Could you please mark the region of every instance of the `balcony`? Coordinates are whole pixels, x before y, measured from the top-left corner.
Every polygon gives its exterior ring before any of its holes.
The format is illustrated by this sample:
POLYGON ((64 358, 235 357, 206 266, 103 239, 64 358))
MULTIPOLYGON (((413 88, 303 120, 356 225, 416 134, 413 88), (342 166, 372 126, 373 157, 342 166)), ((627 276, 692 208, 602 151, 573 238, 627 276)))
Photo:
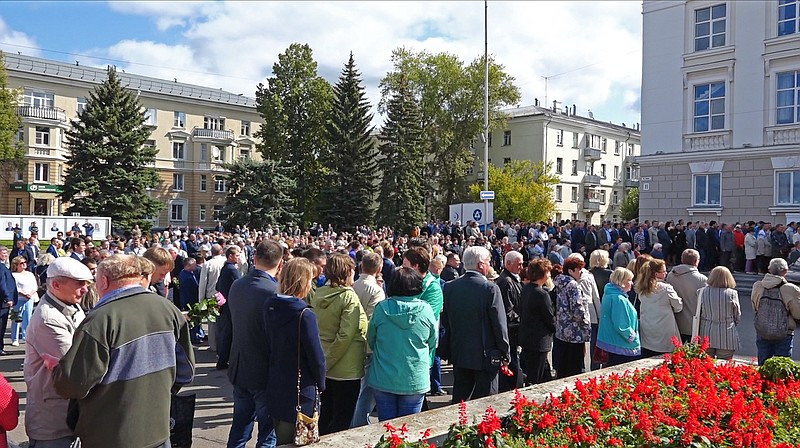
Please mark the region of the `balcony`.
POLYGON ((218 130, 212 129, 194 128, 192 131, 193 138, 198 139, 202 139, 225 143, 232 143, 234 139, 234 132, 231 130, 218 130))
POLYGON ((638 179, 625 179, 624 182, 624 188, 639 188, 640 182, 638 179))
POLYGON ((584 153, 584 159, 586 160, 593 161, 598 160, 602 157, 602 153, 599 149, 589 148, 585 148, 584 153))
POLYGON ((800 126, 795 124, 793 125, 788 125, 774 126, 766 128, 766 136, 765 143, 778 145, 787 144, 795 144, 800 143, 800 126))
POLYGON ((586 174, 583 178, 583 183, 586 185, 600 185, 602 179, 600 176, 596 175, 586 174))
POLYGON ((68 121, 64 110, 58 108, 50 107, 22 106, 17 106, 17 115, 24 118, 29 118, 37 120, 41 120, 51 122, 57 122, 62 123, 68 121))
POLYGON ((725 149, 731 147, 731 131, 716 131, 714 132, 697 133, 684 135, 684 151, 701 151, 725 149))
POLYGON ((589 212, 598 212, 600 209, 600 204, 599 200, 593 199, 584 199, 583 204, 583 211, 588 213, 589 212))

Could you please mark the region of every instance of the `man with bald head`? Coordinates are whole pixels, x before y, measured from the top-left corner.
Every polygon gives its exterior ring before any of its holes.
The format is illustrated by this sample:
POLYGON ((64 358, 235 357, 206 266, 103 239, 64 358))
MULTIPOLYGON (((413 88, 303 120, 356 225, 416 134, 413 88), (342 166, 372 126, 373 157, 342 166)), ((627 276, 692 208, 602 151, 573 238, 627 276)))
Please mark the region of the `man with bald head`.
POLYGON ((499 381, 499 391, 503 392, 522 387, 521 369, 519 367, 519 361, 517 349, 518 332, 520 320, 517 310, 519 298, 521 294, 522 285, 520 274, 523 268, 523 257, 520 252, 513 250, 506 253, 504 257, 504 268, 495 282, 500 289, 505 310, 510 352, 509 368, 514 374, 513 378, 501 374, 499 381))

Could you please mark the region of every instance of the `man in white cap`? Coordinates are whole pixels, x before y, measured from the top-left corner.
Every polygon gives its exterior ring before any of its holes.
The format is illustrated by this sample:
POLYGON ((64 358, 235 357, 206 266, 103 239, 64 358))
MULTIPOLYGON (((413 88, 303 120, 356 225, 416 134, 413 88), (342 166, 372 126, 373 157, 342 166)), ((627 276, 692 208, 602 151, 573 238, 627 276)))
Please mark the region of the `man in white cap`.
POLYGON ((68 401, 57 394, 53 384, 50 360, 62 358, 72 345, 73 333, 84 318, 84 313, 79 305, 90 284, 94 279, 88 267, 71 257, 59 257, 47 267, 47 291, 32 315, 28 328, 24 367, 24 377, 27 388, 27 399, 25 425, 31 447, 43 447, 52 448, 69 447, 75 439, 73 432, 66 424, 68 401))

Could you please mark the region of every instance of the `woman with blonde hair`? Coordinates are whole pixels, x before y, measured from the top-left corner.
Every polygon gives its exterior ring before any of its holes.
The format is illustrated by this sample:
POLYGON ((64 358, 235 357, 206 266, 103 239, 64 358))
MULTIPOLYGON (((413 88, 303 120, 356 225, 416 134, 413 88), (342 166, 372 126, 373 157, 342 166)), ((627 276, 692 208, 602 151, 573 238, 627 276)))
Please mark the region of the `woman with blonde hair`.
POLYGON ((640 333, 643 358, 672 352, 674 348, 673 338, 681 339, 674 313, 681 312, 683 305, 682 300, 671 285, 665 282, 667 272, 665 260, 652 259, 641 266, 636 278, 636 290, 641 304, 640 313, 640 333))
POLYGON ((728 360, 732 358, 734 353, 739 347, 739 336, 736 328, 741 318, 741 309, 736 288, 736 282, 727 267, 717 266, 710 272, 707 282, 707 286, 698 290, 698 304, 700 311, 699 338, 707 337, 709 341, 707 352, 710 356, 728 360))
POLYGON ((605 286, 604 297, 601 308, 601 316, 598 337, 597 346, 609 353, 609 361, 607 366, 612 366, 636 360, 641 356, 641 346, 639 340, 639 323, 636 311, 628 299, 627 295, 632 288, 633 272, 623 267, 617 267, 611 275, 609 283, 605 286))
MULTIPOLYGON (((643 265, 654 258, 648 254, 642 254, 629 262, 626 268, 631 271, 634 276, 633 283, 636 284, 636 279, 638 276, 638 272, 641 271, 643 265)), ((638 316, 640 312, 641 304, 638 295, 634 288, 628 292, 628 299, 633 304, 638 316)))
POLYGON ((304 300, 311 291, 316 267, 306 258, 295 258, 285 263, 278 277, 278 294, 266 300, 263 312, 269 358, 268 386, 265 392, 267 405, 274 424, 278 445, 293 443, 298 405, 304 415, 313 416, 318 410, 318 393, 325 390, 326 361, 321 344, 316 313, 304 300), (300 384, 298 389, 298 374, 300 384))

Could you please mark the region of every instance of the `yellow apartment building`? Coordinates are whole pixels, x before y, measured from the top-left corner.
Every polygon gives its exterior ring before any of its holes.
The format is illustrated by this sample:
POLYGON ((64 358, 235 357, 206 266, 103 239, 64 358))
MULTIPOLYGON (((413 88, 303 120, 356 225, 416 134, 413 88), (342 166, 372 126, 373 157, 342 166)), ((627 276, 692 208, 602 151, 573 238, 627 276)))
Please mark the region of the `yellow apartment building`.
MULTIPOLYGON (((151 138, 145 143, 158 149, 155 166, 161 178, 161 184, 149 194, 165 203, 159 216, 150 217, 154 227, 179 226, 213 227, 224 205, 227 189, 221 164, 241 159, 260 158, 254 149, 258 141, 253 137, 262 122, 255 108, 255 99, 217 89, 131 74, 117 70, 123 86, 136 92, 146 112, 146 124, 151 130, 151 138)), ((63 215, 67 207, 59 198, 65 176, 66 132, 85 104, 90 91, 106 79, 106 70, 22 55, 4 54, 10 88, 19 88, 22 93, 17 111, 23 123, 17 138, 24 143, 26 167, 13 175, 7 188, 0 187, 0 214, 63 215)))

